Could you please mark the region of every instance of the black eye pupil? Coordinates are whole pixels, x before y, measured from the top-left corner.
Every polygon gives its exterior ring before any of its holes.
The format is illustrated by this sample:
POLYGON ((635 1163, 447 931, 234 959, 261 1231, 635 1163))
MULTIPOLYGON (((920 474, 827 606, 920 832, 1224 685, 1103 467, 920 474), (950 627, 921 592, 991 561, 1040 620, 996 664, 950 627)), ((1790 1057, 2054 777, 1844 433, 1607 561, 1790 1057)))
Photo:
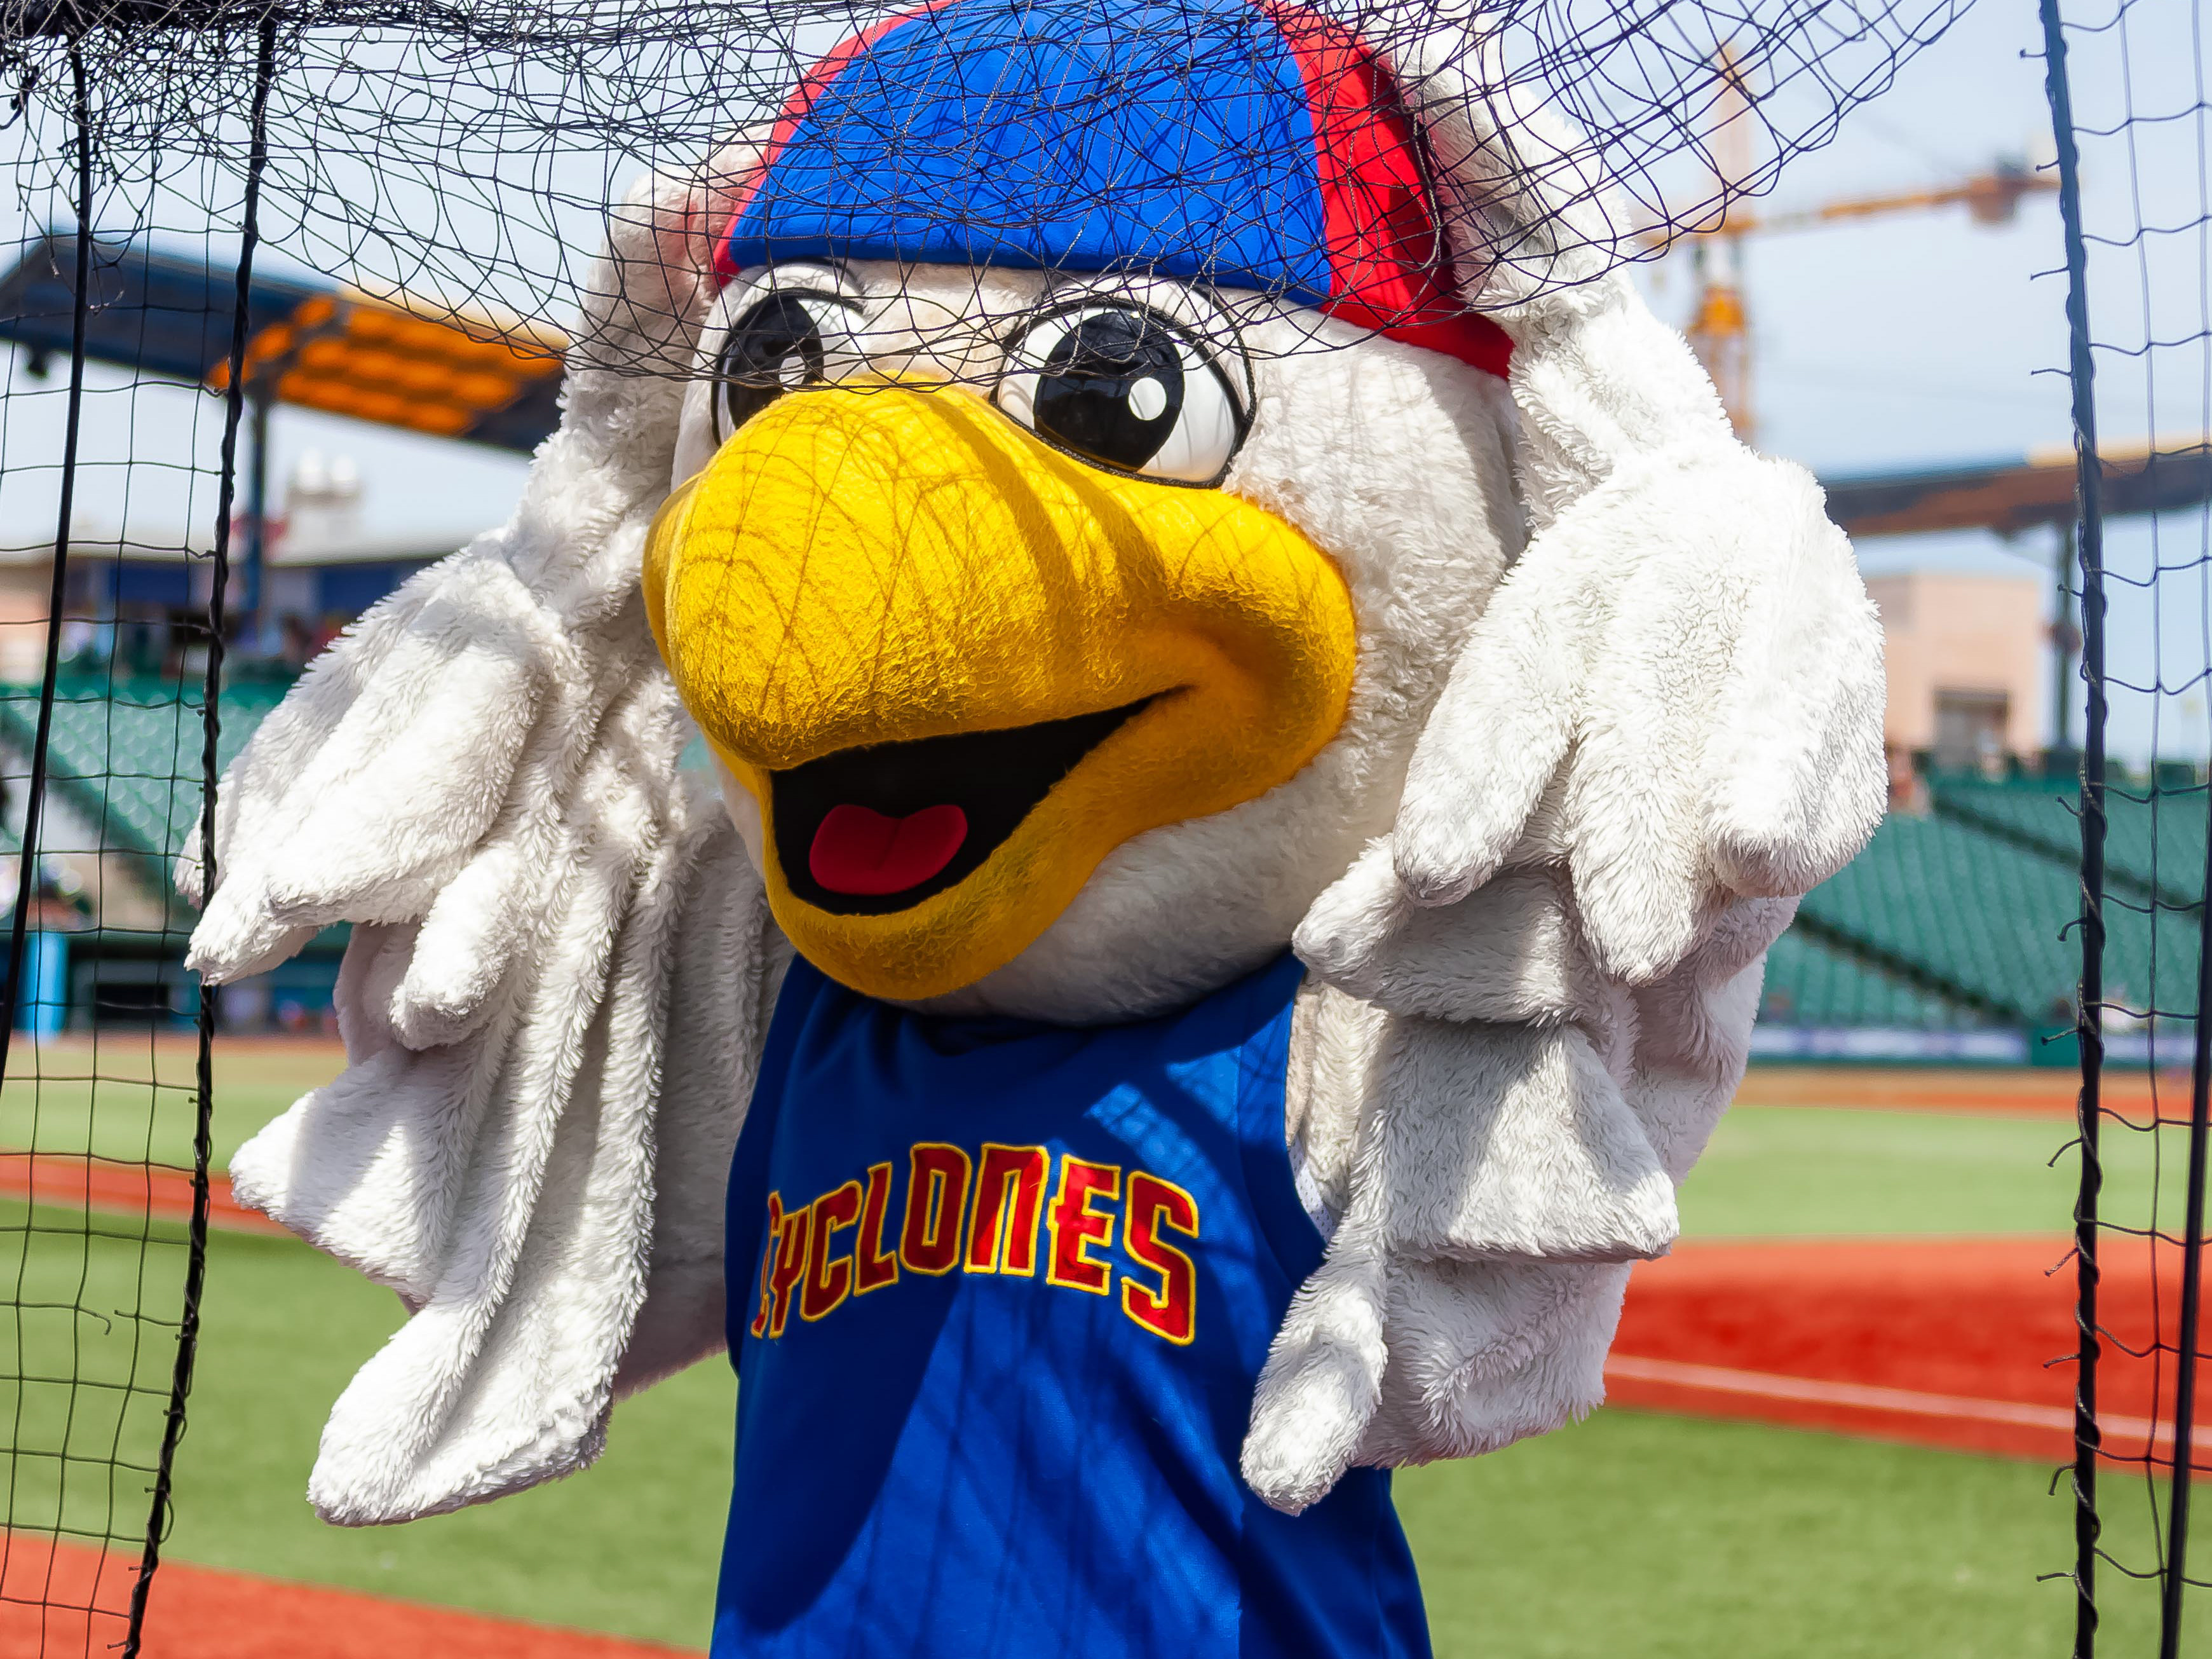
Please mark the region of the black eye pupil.
POLYGON ((1133 471, 1152 459, 1176 428, 1185 400, 1182 356, 1170 333, 1137 312, 1099 311, 1084 316, 1056 341, 1042 366, 1033 401, 1036 430, 1081 456, 1133 471))
POLYGON ((760 302, 733 327, 724 349, 720 369, 720 393, 728 430, 733 431, 787 390, 824 380, 825 351, 818 322, 802 299, 790 293, 776 293, 760 302))

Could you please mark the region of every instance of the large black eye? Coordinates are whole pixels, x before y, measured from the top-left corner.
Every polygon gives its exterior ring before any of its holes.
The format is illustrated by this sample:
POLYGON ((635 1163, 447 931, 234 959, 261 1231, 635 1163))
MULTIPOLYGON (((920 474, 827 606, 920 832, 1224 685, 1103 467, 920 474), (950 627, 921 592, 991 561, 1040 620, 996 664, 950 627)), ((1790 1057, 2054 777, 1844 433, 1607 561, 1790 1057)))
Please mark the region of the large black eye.
POLYGON ((850 303, 836 296, 785 290, 771 293, 750 308, 731 328, 717 364, 716 431, 723 439, 787 391, 824 382, 830 354, 843 341, 850 303))
POLYGON ((1217 482, 1241 441, 1243 420, 1225 381, 1197 344, 1158 314, 1133 306, 1101 304, 1048 315, 1031 326, 1014 345, 996 398, 1000 408, 1056 446, 1109 468, 1188 483, 1217 482))

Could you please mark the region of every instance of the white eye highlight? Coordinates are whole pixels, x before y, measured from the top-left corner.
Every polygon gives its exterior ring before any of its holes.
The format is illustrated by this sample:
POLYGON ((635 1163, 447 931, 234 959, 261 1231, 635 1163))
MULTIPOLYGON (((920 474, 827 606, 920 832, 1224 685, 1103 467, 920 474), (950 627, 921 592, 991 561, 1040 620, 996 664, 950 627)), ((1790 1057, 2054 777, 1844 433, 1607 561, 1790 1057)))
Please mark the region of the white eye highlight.
POLYGON ((1032 323, 1013 345, 994 400, 1005 412, 1051 443, 1101 467, 1200 486, 1219 482, 1243 436, 1249 420, 1213 358, 1180 326, 1146 307, 1103 302, 1048 314, 1032 323))

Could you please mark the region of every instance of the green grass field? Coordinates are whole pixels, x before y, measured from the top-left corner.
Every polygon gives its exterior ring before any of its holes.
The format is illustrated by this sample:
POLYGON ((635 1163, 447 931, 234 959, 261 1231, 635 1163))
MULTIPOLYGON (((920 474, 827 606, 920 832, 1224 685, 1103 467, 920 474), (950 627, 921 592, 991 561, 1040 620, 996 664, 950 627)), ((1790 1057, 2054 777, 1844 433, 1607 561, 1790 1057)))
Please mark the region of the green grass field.
MULTIPOLYGON (((11 1054, 9 1073, 0 1087, 0 1147, 59 1155, 85 1155, 189 1169, 192 1161, 194 1055, 189 1041, 128 1035, 101 1038, 96 1056, 85 1042, 74 1041, 42 1049, 24 1044, 11 1054)), ((216 1108, 213 1124, 215 1162, 221 1168, 243 1141, 308 1089, 330 1079, 341 1062, 335 1047, 239 1044, 218 1046, 216 1108)))
MULTIPOLYGON (((2077 1170, 2070 1152, 2071 1123, 2062 1119, 1813 1107, 1743 1107, 1730 1111, 1681 1191, 1684 1229, 1688 1236, 1730 1236, 2059 1233, 2069 1229, 2077 1170)), ((2115 1132, 2106 1137, 2104 1204, 2108 1216, 2148 1217, 2155 1187, 2162 1215, 2179 1216, 2185 1185, 2186 1129, 2172 1125, 2158 1133, 2115 1132)))
MULTIPOLYGON (((2035 1582, 2069 1559, 2070 1511, 2040 1467, 1778 1429, 1608 1412, 1583 1424, 1492 1457, 1403 1474, 1400 1499, 1422 1567, 1439 1655, 1448 1656, 1949 1656, 2002 1659, 2065 1652, 2071 1605, 2065 1585, 2035 1582)), ((282 1238, 224 1235, 211 1248, 199 1370, 179 1465, 174 1558, 689 1644, 703 1642, 726 1491, 733 1387, 726 1366, 706 1364, 618 1410, 606 1459, 586 1475, 482 1509, 394 1528, 346 1532, 316 1522, 301 1496, 328 1402, 402 1315, 395 1300, 303 1247, 282 1238)), ((172 1346, 166 1329, 183 1259, 173 1227, 106 1237, 70 1224, 33 1232, 21 1207, 0 1212, 0 1277, 16 1287, 0 1351, 18 1378, 0 1392, 16 1447, 70 1455, 19 1455, 9 1468, 9 1515, 15 1523, 128 1534, 143 1503, 144 1474, 108 1467, 118 1449, 143 1464, 158 1438, 172 1346)), ((2045 1167, 2068 1132, 2063 1122, 1765 1107, 1733 1114, 1684 1197, 1690 1229, 1704 1235, 2052 1230, 2066 1215, 2067 1174, 2045 1167)), ((148 1138, 147 1096, 49 1082, 39 1090, 35 1125, 41 1149, 179 1145, 173 1124, 148 1138)), ((307 1081, 265 1055, 222 1082, 217 1142, 230 1147, 307 1081)), ((2154 1620, 2147 1591, 2109 1586, 2107 1652, 2145 1651, 2154 1620)), ((2124 1488, 2112 1530, 2126 1555, 2142 1554, 2141 1488, 2124 1488)), ((29 1124, 27 1089, 0 1096, 0 1134, 29 1124)), ((2139 1152, 2113 1179, 2140 1202, 2154 1174, 2139 1152)), ((163 1092, 161 1113, 183 1116, 184 1097, 163 1092)))

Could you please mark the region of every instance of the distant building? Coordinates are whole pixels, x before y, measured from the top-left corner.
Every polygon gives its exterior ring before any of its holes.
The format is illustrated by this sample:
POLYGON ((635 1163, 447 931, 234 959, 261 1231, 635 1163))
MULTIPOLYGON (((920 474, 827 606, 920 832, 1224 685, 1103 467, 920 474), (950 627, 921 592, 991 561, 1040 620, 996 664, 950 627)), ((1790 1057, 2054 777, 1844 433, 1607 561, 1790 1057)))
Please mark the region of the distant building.
POLYGON ((1885 635, 1887 690, 1884 740, 1900 794, 1917 768, 2001 773, 2012 758, 2039 754, 2050 742, 2048 630, 2045 619, 2045 582, 2033 576, 1911 572, 1869 577, 1867 587, 1880 613, 1885 635))

